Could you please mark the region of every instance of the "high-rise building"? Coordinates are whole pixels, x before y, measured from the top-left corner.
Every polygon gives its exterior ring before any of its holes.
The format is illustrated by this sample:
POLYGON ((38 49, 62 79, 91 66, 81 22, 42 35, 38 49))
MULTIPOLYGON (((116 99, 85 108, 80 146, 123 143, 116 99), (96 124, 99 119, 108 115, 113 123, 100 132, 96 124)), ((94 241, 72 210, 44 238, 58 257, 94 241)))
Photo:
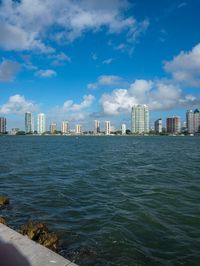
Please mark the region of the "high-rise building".
POLYGON ((69 132, 69 125, 68 121, 63 121, 61 126, 61 130, 62 134, 68 134, 69 132))
POLYGON ((99 120, 95 120, 94 123, 94 134, 96 134, 100 133, 100 121, 99 120))
POLYGON ((32 113, 28 112, 26 112, 25 115, 25 132, 28 133, 33 133, 34 131, 34 119, 32 113))
POLYGON ((194 114, 194 133, 196 133, 200 132, 200 111, 197 109, 195 109, 194 114))
POLYGON ((75 130, 76 135, 77 134, 81 134, 81 125, 79 124, 77 124, 75 130))
POLYGON ((0 117, 0 132, 1 134, 5 134, 6 132, 6 118, 2 117, 0 117))
POLYGON ((191 110, 187 111, 186 114, 186 120, 187 132, 190 134, 196 133, 200 132, 200 111, 197 109, 195 109, 194 112, 191 110))
POLYGON ((131 123, 132 123, 131 127, 131 131, 134 133, 148 133, 149 131, 149 110, 147 105, 134 105, 132 108, 131 119, 131 123))
POLYGON ((188 110, 186 113, 186 125, 188 133, 190 134, 194 133, 194 114, 192 110, 188 110))
POLYGON ((124 122, 121 126, 122 135, 126 135, 126 124, 124 122))
POLYGON ((168 133, 177 134, 181 132, 181 124, 180 117, 175 116, 173 117, 167 118, 166 123, 167 131, 168 133))
POLYGON ((57 126, 56 123, 52 123, 51 122, 50 127, 49 129, 51 134, 55 134, 57 130, 57 126))
POLYGON ((44 113, 40 113, 39 115, 38 113, 37 122, 37 130, 38 134, 43 134, 46 130, 46 115, 44 113))
POLYGON ((110 121, 105 121, 105 133, 106 135, 110 135, 111 130, 111 126, 110 121))
POLYGON ((162 133, 162 119, 160 118, 156 120, 154 124, 154 128, 156 133, 162 133))

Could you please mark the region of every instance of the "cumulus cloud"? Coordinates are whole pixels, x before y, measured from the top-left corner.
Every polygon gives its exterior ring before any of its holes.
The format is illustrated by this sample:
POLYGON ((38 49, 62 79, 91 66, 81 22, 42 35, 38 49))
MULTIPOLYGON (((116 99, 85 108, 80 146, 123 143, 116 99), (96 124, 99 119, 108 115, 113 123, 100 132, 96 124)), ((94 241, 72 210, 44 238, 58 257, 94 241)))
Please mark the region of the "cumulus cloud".
POLYGON ((95 98, 94 96, 90 94, 91 95, 86 95, 83 97, 83 101, 79 104, 74 103, 72 100, 68 100, 64 102, 64 104, 62 108, 63 111, 66 112, 72 111, 73 112, 78 112, 82 110, 90 107, 93 102, 95 98))
POLYGON ((35 73, 35 75, 40 77, 45 78, 55 77, 57 75, 56 71, 49 69, 45 70, 40 70, 35 73))
POLYGON ((184 95, 180 88, 172 82, 164 80, 153 81, 143 80, 137 80, 131 84, 128 89, 114 89, 111 93, 107 93, 103 94, 100 100, 101 109, 103 114, 108 115, 118 115, 122 113, 130 113, 131 107, 136 104, 148 104, 148 105, 152 111, 161 110, 168 110, 174 108, 190 106, 200 102, 195 96, 189 95, 184 95))
POLYGON ((24 114, 24 113, 29 111, 32 112, 38 111, 38 106, 34 103, 28 100, 26 100, 24 96, 17 94, 12 96, 11 96, 8 101, 8 102, 0 106, 0 114, 24 114))
POLYGON ((131 6, 128 0, 111 0, 107 1, 89 0, 61 0, 57 1, 47 0, 44 1, 40 0, 24 0, 18 1, 6 0, 2 0, 0 7, 0 48, 7 50, 31 50, 35 49, 44 52, 52 52, 55 50, 48 46, 46 40, 52 39, 59 42, 68 41, 73 41, 88 31, 95 32, 103 28, 106 29, 108 34, 115 34, 124 33, 127 41, 134 41, 141 33, 145 31, 148 26, 148 21, 146 20, 139 22, 132 16, 127 16, 125 11, 131 6))
POLYGON ((191 51, 187 52, 182 51, 179 55, 175 56, 172 61, 166 62, 164 64, 164 69, 172 74, 174 79, 180 82, 184 82, 188 85, 195 87, 200 87, 200 43, 194 47, 191 51))
POLYGON ((0 64, 0 82, 3 81, 3 82, 12 81, 14 78, 16 74, 17 74, 21 67, 17 62, 9 61, 10 60, 5 60, 1 63, 0 64))
POLYGON ((95 89, 99 87, 100 86, 106 86, 104 85, 109 86, 119 84, 119 82, 123 79, 119 76, 113 75, 102 75, 98 77, 97 82, 93 83, 90 83, 87 85, 88 89, 95 89))
POLYGON ((70 100, 66 100, 62 106, 57 106, 51 110, 51 112, 54 116, 56 114, 57 117, 61 117, 73 122, 78 121, 82 121, 87 117, 89 116, 88 110, 94 102, 95 98, 93 95, 89 94, 90 95, 84 95, 82 101, 79 103, 75 103, 74 101, 70 100))

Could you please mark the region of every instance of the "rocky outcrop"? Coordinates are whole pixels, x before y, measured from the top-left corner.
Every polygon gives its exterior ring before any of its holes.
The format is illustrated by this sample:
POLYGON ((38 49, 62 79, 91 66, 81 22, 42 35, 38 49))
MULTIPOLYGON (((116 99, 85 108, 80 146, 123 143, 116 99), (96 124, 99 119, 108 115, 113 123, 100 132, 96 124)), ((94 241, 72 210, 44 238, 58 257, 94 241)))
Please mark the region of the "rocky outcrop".
POLYGON ((30 222, 24 225, 23 225, 19 231, 21 234, 26 235, 32 240, 54 251, 57 251, 58 249, 59 244, 59 240, 56 234, 54 233, 50 233, 47 227, 44 223, 36 222, 30 222))
POLYGON ((8 198, 4 196, 0 196, 0 206, 4 206, 9 204, 9 198, 8 198))
POLYGON ((0 217, 0 223, 1 223, 5 225, 6 225, 6 220, 2 217, 0 217))

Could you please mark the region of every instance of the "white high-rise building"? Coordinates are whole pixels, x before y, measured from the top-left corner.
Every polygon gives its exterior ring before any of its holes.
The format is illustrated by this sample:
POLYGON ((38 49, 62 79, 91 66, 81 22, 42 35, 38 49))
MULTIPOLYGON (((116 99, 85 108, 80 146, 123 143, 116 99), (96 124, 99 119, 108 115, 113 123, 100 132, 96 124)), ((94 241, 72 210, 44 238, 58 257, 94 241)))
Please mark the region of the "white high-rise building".
POLYGON ((25 115, 25 132, 28 133, 33 133, 34 131, 34 119, 32 113, 28 112, 26 112, 25 115))
POLYGON ((160 118, 156 120, 154 124, 154 128, 156 133, 162 133, 162 119, 160 118))
POLYGON ((126 124, 124 122, 121 126, 122 135, 126 135, 126 124))
POLYGON ((81 125, 79 124, 77 124, 75 130, 76 135, 77 134, 81 134, 81 125))
POLYGON ((100 133, 100 121, 99 120, 95 120, 94 123, 94 134, 96 134, 100 133))
POLYGON ((62 134, 68 134, 69 132, 69 125, 68 121, 63 121, 61 126, 61 130, 62 134))
POLYGON ((105 121, 105 133, 106 135, 110 135, 111 130, 111 126, 110 121, 105 121))
POLYGON ((43 134, 46 130, 46 115, 44 113, 40 113, 39 115, 38 113, 37 122, 37 130, 38 134, 43 134))
POLYGON ((131 129, 132 133, 148 133, 149 131, 149 110, 147 105, 134 105, 132 108, 131 118, 132 126, 131 124, 131 129))

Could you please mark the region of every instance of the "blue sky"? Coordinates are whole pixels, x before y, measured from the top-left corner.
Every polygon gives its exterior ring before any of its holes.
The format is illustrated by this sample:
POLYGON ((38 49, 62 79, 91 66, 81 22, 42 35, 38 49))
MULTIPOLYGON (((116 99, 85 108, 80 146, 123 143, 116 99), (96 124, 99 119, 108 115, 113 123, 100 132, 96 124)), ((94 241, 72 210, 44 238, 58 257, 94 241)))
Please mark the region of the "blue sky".
POLYGON ((165 118, 172 115, 180 115, 185 121, 185 110, 200 107, 200 32, 199 28, 200 22, 199 12, 200 0, 135 0, 131 1, 121 0, 56 0, 23 0, 19 1, 3 0, 0 3, 0 116, 7 117, 9 127, 24 127, 24 112, 29 111, 34 113, 45 112, 48 118, 48 123, 55 122, 60 123, 63 119, 69 120, 72 126, 77 123, 81 123, 86 130, 92 128, 93 120, 97 117, 100 121, 111 120, 113 125, 117 128, 125 121, 130 128, 130 113, 132 104, 148 104, 150 109, 151 124, 159 117, 165 118))

